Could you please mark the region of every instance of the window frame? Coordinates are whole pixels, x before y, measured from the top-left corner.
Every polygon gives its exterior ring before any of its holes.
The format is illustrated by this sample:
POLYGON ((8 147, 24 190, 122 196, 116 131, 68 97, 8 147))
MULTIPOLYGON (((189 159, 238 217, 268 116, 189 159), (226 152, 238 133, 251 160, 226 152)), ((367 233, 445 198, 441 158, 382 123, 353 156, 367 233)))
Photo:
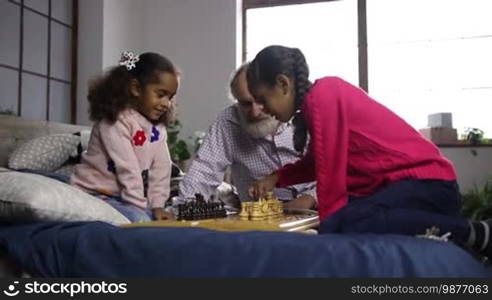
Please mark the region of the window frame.
MULTIPOLYGON (((367 19, 366 0, 357 0, 358 40, 358 68, 359 86, 368 93, 368 62, 367 29, 367 19)), ((247 9, 263 8, 281 6, 303 4, 339 1, 341 0, 242 0, 242 62, 246 62, 247 36, 247 9)))
POLYGON ((16 115, 21 117, 22 105, 22 74, 29 74, 43 79, 46 79, 47 83, 46 108, 46 114, 45 119, 50 122, 50 111, 51 81, 59 82, 70 85, 70 103, 71 109, 69 118, 71 123, 75 125, 76 119, 76 103, 77 81, 77 63, 78 31, 78 0, 72 0, 72 24, 67 23, 54 17, 52 13, 52 0, 48 0, 48 12, 44 13, 25 5, 24 0, 17 1, 7 0, 8 3, 18 6, 20 10, 19 25, 20 30, 19 35, 19 64, 16 66, 0 63, 0 68, 12 70, 18 72, 18 102, 16 115), (25 69, 23 63, 24 39, 24 16, 25 10, 47 19, 48 23, 47 38, 47 69, 46 74, 43 74, 25 69), (72 36, 71 43, 71 67, 70 80, 55 78, 51 72, 51 38, 52 30, 51 21, 64 27, 69 28, 72 36))

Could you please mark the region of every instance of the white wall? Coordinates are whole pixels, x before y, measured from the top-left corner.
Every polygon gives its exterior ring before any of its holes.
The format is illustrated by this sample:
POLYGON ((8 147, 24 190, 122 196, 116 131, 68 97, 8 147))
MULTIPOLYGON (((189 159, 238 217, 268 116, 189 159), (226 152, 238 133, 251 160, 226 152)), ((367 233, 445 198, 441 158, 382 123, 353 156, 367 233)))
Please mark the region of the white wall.
POLYGON ((87 1, 79 1, 79 34, 77 96, 77 123, 82 124, 89 124, 87 96, 88 86, 88 81, 109 67, 117 64, 119 60, 121 52, 125 50, 132 50, 138 52, 144 51, 145 47, 143 32, 144 24, 144 11, 140 5, 140 1, 130 0, 89 0, 87 1))
POLYGON ((126 51, 132 51, 140 53, 146 50, 144 25, 146 16, 144 7, 147 1, 125 0, 104 0, 103 38, 103 69, 116 65, 119 61, 121 52, 126 51))
POLYGON ((77 123, 87 124, 87 80, 104 69, 117 63, 121 51, 129 49, 139 52, 150 51, 161 53, 173 61, 182 72, 181 85, 178 94, 178 116, 184 125, 182 137, 186 138, 198 130, 206 131, 218 112, 231 102, 227 99, 229 75, 239 63, 241 47, 238 43, 241 39, 239 32, 241 0, 138 0, 92 0, 80 2, 79 49, 79 65, 77 123))
POLYGON ((77 62, 78 66, 77 83, 77 99, 76 103, 77 107, 76 123, 85 125, 90 124, 88 116, 88 104, 87 100, 88 80, 96 74, 100 73, 103 68, 103 14, 103 1, 90 0, 88 1, 79 1, 78 47, 78 53, 77 62))
POLYGON ((197 130, 206 131, 218 112, 231 102, 227 97, 230 73, 234 70, 237 64, 236 58, 237 48, 236 25, 237 3, 233 0, 185 0, 175 1, 145 0, 138 3, 146 3, 146 24, 145 28, 146 44, 149 50, 155 51, 163 54, 173 61, 182 72, 182 78, 177 100, 179 117, 183 124, 183 136, 187 137, 197 130))
POLYGON ((488 179, 492 179, 492 147, 441 147, 440 149, 443 154, 454 163, 458 176, 458 182, 460 186, 460 189, 463 193, 472 188, 476 185, 481 187, 488 179))

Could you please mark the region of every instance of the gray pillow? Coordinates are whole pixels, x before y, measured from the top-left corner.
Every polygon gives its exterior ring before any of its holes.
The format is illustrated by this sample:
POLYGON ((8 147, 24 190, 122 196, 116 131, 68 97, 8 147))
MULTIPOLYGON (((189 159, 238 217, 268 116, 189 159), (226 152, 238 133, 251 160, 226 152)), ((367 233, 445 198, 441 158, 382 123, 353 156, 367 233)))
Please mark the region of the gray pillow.
POLYGON ((102 221, 117 225, 130 223, 128 219, 112 207, 103 201, 84 192, 79 189, 53 179, 43 176, 34 174, 10 171, 4 171, 0 170, 0 221, 17 222, 46 221, 102 221))
POLYGON ((18 147, 9 157, 9 168, 16 169, 25 169, 51 171, 58 169, 72 156, 77 156, 77 148, 81 141, 81 137, 73 134, 54 134, 35 138, 25 143, 18 147))

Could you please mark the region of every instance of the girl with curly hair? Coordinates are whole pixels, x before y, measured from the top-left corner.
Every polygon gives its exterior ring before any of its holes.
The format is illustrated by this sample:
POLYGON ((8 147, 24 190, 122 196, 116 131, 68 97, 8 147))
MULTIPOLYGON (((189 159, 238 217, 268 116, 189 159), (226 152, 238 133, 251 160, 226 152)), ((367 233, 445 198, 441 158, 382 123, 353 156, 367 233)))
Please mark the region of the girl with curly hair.
POLYGON ((164 204, 170 192, 171 161, 167 144, 166 124, 172 120, 175 104, 174 100, 179 84, 179 74, 172 62, 157 53, 145 53, 137 56, 130 52, 124 52, 120 61, 120 65, 113 68, 92 82, 89 89, 90 118, 95 122, 92 130, 88 149, 82 156, 81 163, 77 165, 71 179, 71 184, 99 197, 119 211, 132 222, 138 222, 171 218, 172 215, 164 211, 164 204))

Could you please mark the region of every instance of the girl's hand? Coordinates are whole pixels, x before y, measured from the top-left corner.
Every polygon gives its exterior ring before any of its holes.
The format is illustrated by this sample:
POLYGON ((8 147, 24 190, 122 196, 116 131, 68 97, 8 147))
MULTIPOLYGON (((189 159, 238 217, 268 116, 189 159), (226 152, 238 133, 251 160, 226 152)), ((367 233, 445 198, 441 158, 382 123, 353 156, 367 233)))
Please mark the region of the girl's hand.
POLYGON ((265 198, 266 194, 274 189, 278 181, 278 176, 276 172, 269 175, 258 181, 253 182, 250 187, 249 186, 248 193, 249 195, 252 199, 257 200, 261 198, 265 198))
POLYGON ((174 220, 174 216, 173 213, 169 212, 167 212, 162 208, 153 208, 152 211, 153 215, 155 220, 159 221, 160 220, 174 220))

